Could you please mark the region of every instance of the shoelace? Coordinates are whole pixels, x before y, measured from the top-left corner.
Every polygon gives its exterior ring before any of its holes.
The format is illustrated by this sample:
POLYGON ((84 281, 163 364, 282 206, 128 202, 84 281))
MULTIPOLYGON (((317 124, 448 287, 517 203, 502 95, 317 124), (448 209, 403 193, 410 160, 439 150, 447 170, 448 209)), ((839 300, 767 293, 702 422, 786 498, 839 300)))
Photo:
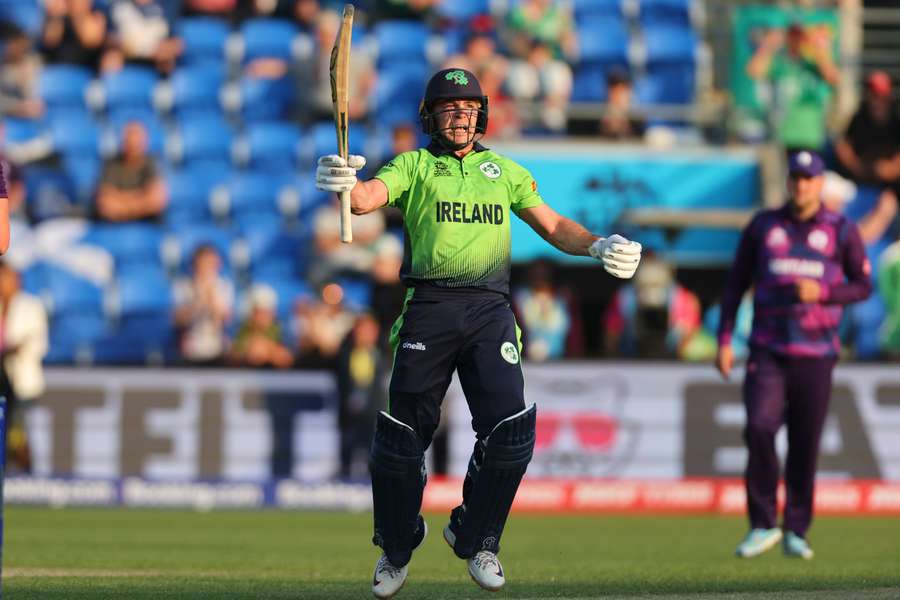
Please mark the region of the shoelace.
POLYGON ((476 567, 486 570, 488 569, 499 570, 499 561, 494 553, 487 551, 481 551, 476 554, 474 561, 476 567))
POLYGON ((377 567, 376 573, 386 575, 391 578, 395 577, 399 574, 401 569, 394 566, 390 563, 386 556, 382 556, 378 564, 378 569, 377 567))

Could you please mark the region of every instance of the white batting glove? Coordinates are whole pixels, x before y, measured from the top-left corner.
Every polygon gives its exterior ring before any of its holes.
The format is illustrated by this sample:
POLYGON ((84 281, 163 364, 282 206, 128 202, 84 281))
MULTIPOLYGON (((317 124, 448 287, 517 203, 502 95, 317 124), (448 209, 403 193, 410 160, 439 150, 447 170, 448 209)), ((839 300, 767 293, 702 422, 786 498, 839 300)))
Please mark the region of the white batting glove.
POLYGON ((316 174, 316 187, 324 191, 337 192, 346 192, 351 190, 357 182, 356 171, 365 167, 366 159, 362 156, 350 154, 347 161, 338 155, 325 155, 318 159, 316 174))
POLYGON ((606 238, 601 238, 592 243, 589 249, 589 254, 602 263, 605 270, 612 275, 619 278, 630 279, 634 274, 640 261, 642 248, 640 243, 628 240, 619 234, 614 234, 606 238))

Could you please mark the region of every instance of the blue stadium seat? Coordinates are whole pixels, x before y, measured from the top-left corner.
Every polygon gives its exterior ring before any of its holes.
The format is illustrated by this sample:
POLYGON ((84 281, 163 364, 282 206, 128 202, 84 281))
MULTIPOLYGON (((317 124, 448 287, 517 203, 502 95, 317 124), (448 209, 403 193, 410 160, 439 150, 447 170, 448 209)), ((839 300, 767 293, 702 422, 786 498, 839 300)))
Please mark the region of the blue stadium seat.
POLYGON ((694 0, 641 0, 639 7, 639 20, 643 25, 658 24, 666 24, 687 27, 691 27, 691 11, 694 0))
MULTIPOLYGON (((50 333, 51 341, 77 348, 81 346, 89 346, 98 340, 106 333, 108 325, 107 321, 101 313, 91 312, 63 313, 50 321, 50 333)), ((51 347, 56 344, 51 343, 51 347)))
POLYGON ((301 220, 305 222, 311 222, 310 220, 319 207, 329 202, 333 196, 333 194, 321 190, 315 187, 315 171, 302 172, 293 178, 291 188, 298 194, 301 220))
POLYGON ((691 28, 665 24, 663 25, 648 25, 643 28, 642 37, 646 52, 646 61, 649 66, 660 64, 695 64, 699 41, 696 34, 691 28))
POLYGON ((372 289, 372 285, 370 281, 362 279, 352 278, 343 278, 336 281, 342 288, 344 293, 343 304, 351 310, 356 311, 361 311, 366 309, 371 305, 372 289))
POLYGON ((235 253, 235 260, 239 258, 243 264, 235 266, 245 271, 250 271, 254 279, 261 277, 296 277, 305 271, 305 257, 304 245, 309 241, 300 235, 291 233, 282 228, 278 220, 258 219, 243 223, 234 247, 238 249, 235 253))
POLYGON ((224 63, 226 43, 230 34, 230 28, 226 21, 211 17, 186 17, 179 20, 177 27, 178 36, 184 41, 184 49, 179 59, 183 64, 207 67, 224 63))
POLYGON ((38 0, 2 0, 0 3, 0 21, 13 23, 33 38, 38 38, 43 24, 44 14, 42 2, 38 0))
POLYGON ((142 365, 150 363, 159 363, 167 359, 172 360, 177 356, 174 326, 170 315, 163 313, 143 314, 121 319, 118 325, 101 338, 93 347, 93 363, 101 365, 142 365))
POLYGON ((636 101, 640 104, 651 104, 655 103, 672 104, 685 104, 690 102, 694 99, 695 80, 695 70, 694 65, 680 64, 672 65, 659 65, 650 69, 644 78, 635 84, 636 101))
POLYGON ((100 131, 96 124, 87 113, 74 112, 59 116, 50 120, 49 126, 54 150, 62 155, 70 154, 90 155, 96 158, 100 156, 100 131))
POLYGON ((41 120, 33 119, 26 119, 6 116, 3 120, 5 143, 20 143, 35 139, 41 135, 44 124, 41 120))
POLYGON ((628 34, 624 21, 620 19, 593 16, 579 22, 577 30, 579 45, 579 63, 598 63, 624 66, 628 64, 628 47, 629 43, 628 34))
POLYGON ((86 155, 68 154, 63 157, 62 164, 62 169, 70 184, 70 188, 74 194, 73 200, 84 210, 83 214, 88 214, 92 207, 99 179, 102 172, 102 162, 96 155, 84 154, 86 155))
POLYGON ((240 29, 241 38, 243 42, 243 63, 259 58, 279 58, 289 62, 292 58, 293 50, 293 45, 298 34, 298 29, 291 21, 279 19, 255 18, 244 22, 240 29))
POLYGON ((165 176, 169 196, 166 212, 166 221, 171 225, 175 225, 195 223, 209 223, 213 220, 210 205, 210 195, 215 186, 224 183, 227 179, 229 171, 228 165, 224 163, 208 163, 198 162, 185 167, 168 171, 165 176))
POLYGON ((274 122, 250 124, 247 128, 246 135, 243 141, 246 145, 247 159, 248 166, 254 169, 277 173, 292 171, 297 167, 300 151, 302 136, 300 129, 294 124, 274 122))
POLYGON ((575 70, 573 82, 573 89, 571 99, 574 102, 601 102, 606 100, 607 96, 606 74, 601 64, 587 64, 578 66, 575 70))
POLYGON ((60 110, 70 111, 75 110, 87 111, 86 92, 93 76, 90 70, 82 66, 60 64, 56 65, 51 64, 44 67, 40 72, 38 84, 39 94, 50 113, 60 110))
POLYGON ((490 4, 489 0, 445 0, 437 3, 436 9, 439 16, 452 23, 465 24, 472 18, 478 15, 486 15, 490 14, 490 4))
POLYGON ((294 82, 288 77, 274 79, 247 77, 243 77, 239 83, 240 113, 243 120, 248 122, 275 121, 288 118, 296 97, 296 88, 294 82))
POLYGON ((218 202, 212 207, 217 216, 230 218, 239 221, 257 217, 276 216, 288 218, 295 218, 299 210, 299 203, 292 206, 281 206, 281 193, 289 181, 284 177, 276 177, 264 171, 235 171, 225 186, 227 201, 221 201, 222 206, 217 206, 218 202), (288 214, 291 210, 294 214, 288 214))
POLYGON ((23 277, 23 287, 31 293, 40 297, 51 316, 76 313, 83 314, 103 314, 103 289, 95 283, 59 266, 44 262, 38 262, 28 267, 23 277))
POLYGON ((170 159, 175 162, 188 163, 199 160, 212 161, 231 161, 231 154, 232 132, 227 122, 221 117, 210 115, 203 118, 183 119, 177 129, 170 159))
POLYGON ((622 7, 623 0, 574 0, 573 6, 576 23, 587 17, 595 17, 602 16, 620 20, 624 18, 622 7))
POLYGON ((62 169, 39 165, 30 165, 23 168, 23 176, 25 185, 27 212, 34 220, 39 221, 50 218, 69 216, 77 209, 77 192, 71 179, 62 169))
POLYGON ((378 50, 378 68, 394 65, 400 62, 411 63, 415 62, 427 66, 426 47, 431 32, 424 23, 413 21, 383 21, 376 24, 374 34, 378 50))
POLYGON ((104 104, 107 112, 112 112, 128 110, 152 111, 154 91, 158 81, 158 75, 153 69, 146 67, 127 65, 119 71, 104 75, 101 79, 101 83, 104 94, 104 104))
POLYGON ((171 286, 164 270, 161 266, 143 263, 136 263, 125 267, 119 270, 116 280, 109 290, 106 306, 112 317, 119 318, 140 315, 153 315, 166 314, 171 310, 173 303, 171 286))
MULTIPOLYGON (((337 143, 334 124, 333 122, 321 122, 314 125, 311 131, 311 138, 313 151, 312 156, 316 157, 328 154, 333 154, 337 153, 337 143)), ((357 123, 351 122, 348 137, 350 154, 356 154, 365 155, 365 151, 367 142, 367 133, 363 126, 357 123)))
POLYGON ((159 226, 148 223, 118 223, 114 224, 94 224, 80 241, 97 245, 108 251, 116 261, 117 269, 126 268, 132 264, 161 264, 161 246, 163 234, 159 226))
POLYGON ((371 98, 373 109, 378 116, 379 125, 390 127, 399 123, 416 122, 418 111, 418 106, 430 73, 427 67, 416 62, 398 64, 379 71, 374 91, 371 98))
POLYGON ((182 68, 176 71, 161 88, 161 92, 157 96, 157 105, 163 110, 181 115, 187 112, 197 113, 221 111, 220 96, 220 89, 224 80, 224 71, 199 65, 182 68))

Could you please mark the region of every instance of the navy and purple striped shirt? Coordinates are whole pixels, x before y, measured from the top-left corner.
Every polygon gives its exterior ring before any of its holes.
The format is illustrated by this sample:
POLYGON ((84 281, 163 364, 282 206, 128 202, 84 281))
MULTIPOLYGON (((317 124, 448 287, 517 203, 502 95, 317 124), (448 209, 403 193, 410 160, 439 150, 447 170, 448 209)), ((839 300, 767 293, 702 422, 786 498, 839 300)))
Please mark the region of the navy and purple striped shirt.
POLYGON ((754 316, 749 344, 785 355, 811 357, 837 356, 839 349, 838 328, 842 317, 843 305, 864 299, 872 292, 871 269, 861 237, 855 224, 843 215, 822 208, 809 220, 801 221, 794 217, 788 204, 779 209, 760 211, 744 229, 723 295, 718 337, 720 344, 729 344, 742 294, 754 285, 754 316), (822 287, 822 297, 818 303, 802 303, 797 296, 796 282, 801 279, 815 279, 822 287))

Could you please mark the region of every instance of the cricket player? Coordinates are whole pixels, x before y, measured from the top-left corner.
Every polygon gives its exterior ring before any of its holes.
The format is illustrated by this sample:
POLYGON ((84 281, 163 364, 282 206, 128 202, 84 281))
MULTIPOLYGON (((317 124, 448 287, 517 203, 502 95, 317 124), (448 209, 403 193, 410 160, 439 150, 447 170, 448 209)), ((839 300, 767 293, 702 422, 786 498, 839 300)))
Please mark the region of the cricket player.
POLYGON ((824 163, 814 151, 799 151, 789 155, 788 202, 780 209, 760 211, 744 230, 724 291, 718 335, 717 369, 727 378, 734 364, 730 340, 741 295, 752 285, 754 289, 754 314, 743 394, 746 413, 745 439, 749 453, 745 479, 751 531, 735 550, 738 557, 755 557, 782 541, 786 556, 809 559, 814 556, 805 536, 812 520, 814 483, 820 439, 829 403, 833 369, 839 353, 838 329, 844 305, 866 298, 871 293, 870 267, 856 224, 823 206, 824 163), (787 424, 788 450, 785 468, 786 500, 782 530, 776 527, 776 492, 780 469, 775 447, 775 435, 783 423, 787 424))
POLYGON ((641 246, 618 235, 601 238, 545 205, 528 170, 478 143, 488 126, 488 101, 473 73, 462 69, 444 69, 429 80, 420 109, 421 125, 432 141, 426 148, 399 154, 368 181, 357 181, 355 172, 366 164, 362 156, 322 156, 316 174, 318 188, 335 192, 350 190, 353 214, 364 214, 384 206, 397 206, 404 214, 405 254, 400 276, 408 288, 404 309, 390 332, 394 358, 387 411, 378 414, 370 461, 374 507, 374 543, 384 550, 376 565, 372 591, 377 598, 391 598, 405 582, 412 552, 428 533, 420 509, 426 478, 423 456, 439 423, 441 404, 455 369, 458 374, 468 403, 477 439, 463 486, 463 503, 453 510, 443 536, 459 558, 466 560, 472 580, 485 589, 498 590, 505 584, 504 572, 497 557, 503 529, 519 483, 531 458, 535 440, 535 406, 525 404, 519 333, 509 301, 510 219, 514 213, 551 244, 569 254, 595 257, 615 277, 631 278, 641 257, 641 246))

